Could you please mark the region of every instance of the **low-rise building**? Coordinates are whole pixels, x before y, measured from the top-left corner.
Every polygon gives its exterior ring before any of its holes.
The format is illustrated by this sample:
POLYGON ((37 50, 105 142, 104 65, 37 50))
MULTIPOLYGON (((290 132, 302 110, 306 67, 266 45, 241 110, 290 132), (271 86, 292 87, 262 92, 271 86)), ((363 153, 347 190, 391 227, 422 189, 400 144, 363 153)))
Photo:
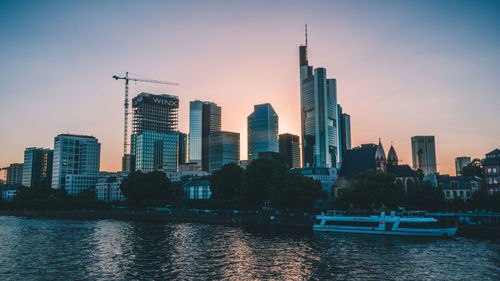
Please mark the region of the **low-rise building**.
POLYGON ((473 193, 479 189, 482 179, 478 177, 466 176, 456 176, 442 175, 436 174, 437 185, 442 188, 446 200, 452 201, 457 198, 466 201, 471 199, 473 193))
POLYGON ((1 195, 3 200, 10 201, 14 198, 17 193, 17 187, 15 186, 2 186, 1 191, 1 195))
POLYGON ((291 170, 301 174, 306 177, 310 177, 321 182, 322 189, 328 193, 328 201, 330 201, 338 196, 337 192, 334 188, 334 183, 336 179, 337 175, 337 168, 309 167, 304 168, 297 168, 291 170))
POLYGON ((500 149, 496 149, 486 154, 486 157, 482 161, 484 171, 485 183, 485 188, 488 193, 492 194, 500 191, 500 149))
POLYGON ((212 193, 210 189, 210 181, 205 179, 201 179, 203 180, 191 180, 186 182, 183 186, 185 198, 190 200, 197 199, 208 199, 210 198, 212 193))
POLYGON ((107 173, 100 176, 97 182, 96 187, 96 191, 95 189, 97 199, 105 202, 124 201, 125 198, 120 188, 121 183, 128 177, 128 172, 122 172, 120 173, 107 173))

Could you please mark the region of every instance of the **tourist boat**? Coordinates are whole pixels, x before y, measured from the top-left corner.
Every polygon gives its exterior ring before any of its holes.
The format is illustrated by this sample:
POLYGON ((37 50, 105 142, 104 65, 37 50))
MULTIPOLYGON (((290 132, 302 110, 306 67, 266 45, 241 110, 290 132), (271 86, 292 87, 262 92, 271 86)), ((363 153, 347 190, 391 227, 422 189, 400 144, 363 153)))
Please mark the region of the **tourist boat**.
POLYGON ((422 212, 413 213, 409 212, 399 215, 392 211, 390 216, 386 216, 384 211, 378 216, 344 216, 336 212, 327 212, 326 214, 316 215, 313 230, 318 231, 325 231, 368 234, 387 235, 412 236, 445 237, 451 237, 455 235, 458 227, 445 226, 441 224, 433 217, 425 217, 422 212))

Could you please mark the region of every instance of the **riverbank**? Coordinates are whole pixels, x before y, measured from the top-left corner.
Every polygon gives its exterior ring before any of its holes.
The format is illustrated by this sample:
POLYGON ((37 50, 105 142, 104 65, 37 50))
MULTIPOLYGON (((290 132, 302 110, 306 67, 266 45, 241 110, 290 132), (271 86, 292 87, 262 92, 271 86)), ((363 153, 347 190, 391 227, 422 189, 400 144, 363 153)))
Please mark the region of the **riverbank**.
POLYGON ((312 229, 312 223, 309 217, 301 216, 271 216, 268 214, 249 214, 241 213, 191 212, 187 211, 171 213, 169 212, 149 212, 145 210, 75 210, 65 211, 43 210, 0 210, 0 216, 14 216, 30 218, 61 219, 94 220, 110 219, 154 222, 165 223, 173 222, 180 223, 222 224, 231 225, 274 225, 286 227, 291 227, 307 229, 312 229))

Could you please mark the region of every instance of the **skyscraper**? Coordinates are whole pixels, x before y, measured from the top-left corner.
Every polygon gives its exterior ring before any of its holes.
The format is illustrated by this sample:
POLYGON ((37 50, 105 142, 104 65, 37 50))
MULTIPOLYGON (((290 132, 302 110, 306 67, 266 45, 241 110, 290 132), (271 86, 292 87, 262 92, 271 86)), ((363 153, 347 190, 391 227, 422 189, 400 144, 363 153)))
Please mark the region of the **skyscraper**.
POLYGON ((224 164, 232 163, 239 164, 240 146, 240 133, 222 131, 220 132, 213 132, 210 136, 210 154, 209 171, 213 172, 220 169, 224 164))
POLYGON ((299 136, 286 133, 288 134, 279 134, 279 152, 281 156, 282 161, 283 161, 287 164, 289 168, 300 168, 300 151, 299 136))
POLYGON ((266 103, 267 104, 254 105, 254 111, 247 117, 248 125, 248 160, 250 161, 258 158, 259 152, 279 152, 278 129, 278 116, 271 105, 272 104, 266 103))
POLYGON ((325 68, 316 68, 313 72, 313 67, 308 65, 307 52, 307 29, 306 32, 306 45, 299 46, 300 72, 301 114, 302 148, 303 167, 313 166, 316 167, 335 167, 338 161, 338 150, 337 115, 337 83, 336 79, 327 79, 325 68))
POLYGON ((26 148, 24 156, 23 172, 22 185, 28 187, 33 187, 50 188, 51 186, 52 173, 53 159, 53 150, 40 148, 30 147, 31 148, 26 148))
POLYGON ((195 100, 195 101, 190 102, 190 121, 189 144, 189 161, 202 163, 202 168, 205 172, 209 170, 210 152, 210 133, 221 131, 221 107, 217 106, 215 103, 211 102, 195 100))
POLYGON ((178 164, 181 165, 186 164, 188 161, 188 135, 184 133, 179 132, 179 136, 178 153, 178 164))
POLYGON ((6 184, 9 185, 20 185, 22 184, 23 172, 23 163, 14 163, 9 165, 6 170, 6 184))
POLYGON ((96 138, 92 136, 65 134, 61 134, 55 137, 54 144, 52 178, 52 188, 56 189, 65 188, 69 195, 75 195, 91 187, 95 186, 99 175, 100 157, 100 144, 96 138))
POLYGON ((178 97, 165 94, 159 95, 155 95, 147 93, 142 93, 132 99, 133 117, 133 133, 131 137, 131 154, 135 162, 135 169, 145 172, 155 171, 153 170, 177 171, 178 160, 179 134, 177 130, 178 126, 178 108, 179 104, 178 97))
POLYGON ((457 157, 455 160, 456 176, 458 176, 462 175, 462 169, 466 166, 471 163, 471 157, 461 156, 463 157, 457 157))
POLYGON ((350 117, 348 114, 342 113, 342 108, 339 104, 337 107, 338 119, 338 133, 339 137, 338 138, 339 142, 338 147, 339 147, 338 152, 339 157, 338 158, 340 163, 343 161, 346 151, 351 149, 351 134, 350 121, 350 117))
POLYGON ((437 173, 436 163, 435 142, 434 136, 415 136, 411 138, 412 150, 413 169, 417 170, 420 169, 427 175, 428 174, 437 173))

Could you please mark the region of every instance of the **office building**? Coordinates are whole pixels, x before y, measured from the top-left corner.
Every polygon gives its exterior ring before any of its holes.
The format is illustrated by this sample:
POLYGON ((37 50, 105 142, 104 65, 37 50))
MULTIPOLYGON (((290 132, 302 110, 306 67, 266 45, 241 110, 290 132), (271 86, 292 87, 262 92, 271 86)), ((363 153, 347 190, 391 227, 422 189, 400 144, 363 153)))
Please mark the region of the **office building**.
POLYGON ((411 138, 412 151, 413 169, 416 170, 421 169, 425 175, 437 172, 436 163, 435 140, 434 136, 415 136, 411 138))
POLYGON ((230 163, 234 163, 238 165, 239 161, 240 149, 240 133, 222 131, 220 132, 213 132, 210 136, 210 153, 209 170, 211 173, 221 168, 226 164, 230 163))
POLYGON ((99 176, 100 158, 100 152, 101 146, 97 139, 92 136, 68 134, 61 134, 55 137, 54 144, 52 178, 52 188, 57 189, 64 188, 71 195, 76 195, 83 191, 95 186, 99 176))
POLYGON ((466 166, 471 163, 471 157, 461 156, 463 157, 457 157, 455 160, 456 176, 461 176, 462 174, 462 169, 466 166))
POLYGON ((187 163, 188 163, 188 135, 184 133, 179 132, 178 137, 179 135, 178 148, 178 165, 183 165, 187 163))
POLYGON ((285 134, 279 134, 279 152, 281 156, 282 161, 290 168, 300 168, 300 149, 299 136, 287 133, 285 134))
POLYGON ((209 171, 210 153, 210 136, 213 132, 217 132, 221 131, 221 107, 217 106, 215 103, 211 102, 195 100, 195 101, 190 102, 190 121, 189 144, 189 162, 200 162, 204 171, 209 171))
POLYGON ((303 167, 335 167, 339 161, 338 145, 337 118, 337 83, 336 79, 327 79, 326 68, 317 68, 313 70, 313 67, 309 65, 307 57, 307 33, 306 35, 306 45, 299 46, 300 76, 301 119, 302 157, 303 167))
POLYGON ((312 178, 312 179, 320 181, 322 186, 322 189, 328 193, 328 197, 327 201, 331 201, 335 199, 338 195, 334 187, 334 183, 337 177, 337 168, 328 168, 308 167, 305 168, 299 168, 291 170, 303 175, 304 176, 312 178))
POLYGON ((9 165, 10 166, 6 168, 6 184, 9 185, 20 185, 22 184, 23 172, 23 163, 14 163, 9 165))
POLYGON ((350 119, 350 115, 342 112, 342 108, 339 104, 337 107, 338 119, 338 153, 339 157, 338 158, 340 163, 342 163, 346 153, 346 151, 351 149, 351 132, 350 119))
POLYGON ((492 194, 500 191, 500 150, 498 148, 486 154, 485 157, 482 161, 484 171, 485 183, 485 188, 488 193, 492 194))
POLYGON ((254 111, 247 117, 248 125, 248 160, 250 161, 257 158, 260 152, 275 152, 279 153, 278 128, 278 116, 271 105, 272 104, 266 103, 267 104, 254 105, 254 111))
POLYGON ((136 170, 147 172, 158 170, 177 171, 179 152, 178 113, 178 97, 164 94, 160 95, 155 95, 146 93, 142 93, 132 99, 133 117, 133 132, 131 138, 131 154, 135 161, 134 165, 136 170))
POLYGON ((40 148, 30 147, 32 148, 26 148, 24 155, 23 174, 22 181, 22 185, 27 187, 31 187, 50 188, 51 186, 52 173, 53 159, 53 150, 40 148))

